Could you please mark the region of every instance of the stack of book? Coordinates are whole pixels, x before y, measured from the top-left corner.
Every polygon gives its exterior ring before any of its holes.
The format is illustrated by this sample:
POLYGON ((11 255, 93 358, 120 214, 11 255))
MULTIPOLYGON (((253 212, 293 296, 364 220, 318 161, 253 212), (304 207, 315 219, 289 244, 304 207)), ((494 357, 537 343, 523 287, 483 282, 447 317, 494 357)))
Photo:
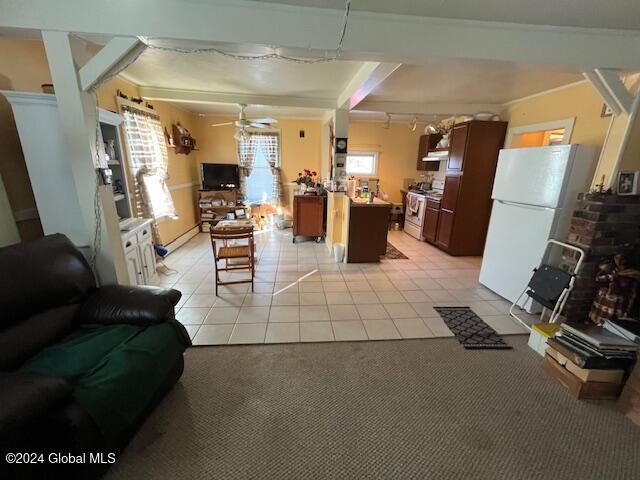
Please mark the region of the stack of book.
POLYGON ((636 355, 640 345, 614 334, 599 326, 593 325, 563 324, 555 337, 548 340, 543 369, 559 381, 578 399, 594 399, 615 398, 619 395, 626 374, 635 363, 636 355))

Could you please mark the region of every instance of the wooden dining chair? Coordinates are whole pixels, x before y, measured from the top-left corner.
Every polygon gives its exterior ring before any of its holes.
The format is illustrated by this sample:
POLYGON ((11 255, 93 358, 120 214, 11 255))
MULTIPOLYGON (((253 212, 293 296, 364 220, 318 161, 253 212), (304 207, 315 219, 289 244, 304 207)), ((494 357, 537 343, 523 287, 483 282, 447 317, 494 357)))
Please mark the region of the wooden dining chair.
POLYGON ((251 290, 253 293, 254 287, 255 265, 254 253, 255 249, 253 227, 248 228, 221 230, 211 230, 210 234, 211 238, 214 257, 215 275, 215 293, 218 297, 218 286, 245 283, 251 283, 251 290), (249 270, 251 275, 250 279, 234 280, 224 282, 220 280, 219 272, 224 271, 234 271, 236 270, 249 270), (246 239, 247 245, 238 245, 228 246, 228 241, 242 241, 246 239), (248 262, 237 265, 229 264, 230 260, 244 259, 248 262), (224 267, 219 267, 217 263, 224 260, 224 267), (220 247, 215 244, 217 240, 221 241, 220 247))

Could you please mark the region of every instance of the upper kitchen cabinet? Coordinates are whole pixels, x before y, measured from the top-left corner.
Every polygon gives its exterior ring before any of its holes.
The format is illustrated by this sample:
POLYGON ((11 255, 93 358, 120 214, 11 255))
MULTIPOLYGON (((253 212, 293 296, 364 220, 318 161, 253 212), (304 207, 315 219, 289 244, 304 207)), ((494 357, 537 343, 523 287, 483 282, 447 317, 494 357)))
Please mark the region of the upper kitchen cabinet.
POLYGON ((430 152, 437 151, 437 144, 443 136, 440 134, 425 134, 420 137, 417 159, 417 164, 416 169, 420 171, 438 171, 441 163, 438 161, 427 161, 423 160, 428 156, 430 152))
POLYGON ((453 255, 482 255, 490 216, 492 202, 491 195, 499 151, 503 146, 508 122, 480 121, 474 120, 456 125, 452 130, 447 170, 441 208, 438 223, 436 245, 453 255))
POLYGON ((469 130, 469 123, 464 123, 454 126, 451 133, 451 137, 447 170, 462 171, 466 149, 469 130))

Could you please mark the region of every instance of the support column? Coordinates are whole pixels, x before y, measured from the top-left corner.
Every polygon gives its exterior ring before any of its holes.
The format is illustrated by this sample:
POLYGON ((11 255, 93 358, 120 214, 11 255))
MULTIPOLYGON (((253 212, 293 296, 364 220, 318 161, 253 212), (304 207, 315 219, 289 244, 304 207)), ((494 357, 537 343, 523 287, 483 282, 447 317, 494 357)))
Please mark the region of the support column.
POLYGON ((60 205, 60 209, 76 213, 71 232, 64 228, 68 225, 61 223, 59 231, 68 235, 76 245, 82 248, 89 256, 93 245, 96 221, 100 223, 100 240, 101 248, 96 260, 96 273, 101 284, 128 283, 128 278, 111 185, 101 185, 97 187, 95 162, 96 157, 97 111, 94 95, 82 91, 72 53, 69 34, 65 32, 43 31, 42 35, 50 70, 56 93, 57 109, 65 148, 66 162, 69 168, 70 177, 65 185, 55 187, 67 190, 66 201, 73 205, 60 205), (96 187, 98 191, 101 212, 96 219, 95 205, 96 187))
MULTIPOLYGON (((327 227, 326 244, 330 253, 335 243, 343 243, 345 246, 345 259, 348 242, 349 200, 343 192, 329 192, 328 196, 327 211, 327 227)), ((337 182, 339 186, 345 187, 344 181, 347 179, 346 172, 346 153, 336 153, 336 146, 337 139, 348 139, 349 109, 338 109, 333 111, 330 121, 332 125, 334 137, 333 145, 330 146, 332 152, 331 179, 337 182)))
POLYGON ((334 137, 333 152, 332 179, 338 181, 342 181, 346 180, 346 153, 337 153, 337 143, 339 139, 348 139, 349 119, 349 109, 339 109, 333 111, 333 125, 334 137))

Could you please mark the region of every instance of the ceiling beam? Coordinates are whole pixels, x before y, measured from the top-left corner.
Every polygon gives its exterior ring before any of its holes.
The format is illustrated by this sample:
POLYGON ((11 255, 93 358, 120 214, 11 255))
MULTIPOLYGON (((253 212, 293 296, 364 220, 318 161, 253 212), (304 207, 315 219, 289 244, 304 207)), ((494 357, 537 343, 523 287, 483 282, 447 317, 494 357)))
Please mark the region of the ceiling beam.
MULTIPOLYGON (((342 24, 343 12, 339 10, 241 0, 178 1, 174 0, 111 0, 107 2, 80 0, 0 0, 0 27, 42 29, 123 36, 143 35, 156 38, 268 45, 301 49, 308 55, 317 54, 321 56, 335 49, 342 24)), ((419 63, 433 57, 446 58, 496 60, 571 66, 586 70, 603 67, 639 70, 640 66, 640 31, 544 26, 538 25, 434 18, 352 10, 341 58, 348 60, 419 63)))
POLYGON ((214 92, 191 90, 172 89, 146 86, 139 86, 139 92, 142 97, 149 100, 157 100, 183 102, 215 103, 234 104, 261 105, 291 107, 315 108, 322 109, 331 109, 335 108, 335 100, 330 98, 315 98, 284 96, 214 92))
POLYGON ((504 107, 500 104, 484 103, 434 103, 400 102, 372 101, 364 101, 358 105, 355 111, 380 112, 393 114, 410 115, 424 115, 451 116, 468 114, 472 114, 480 112, 490 112, 498 115, 504 107))
POLYGON ((634 98, 625 85, 616 70, 606 69, 594 69, 596 70, 583 72, 583 76, 588 80, 606 104, 611 110, 613 114, 617 116, 623 113, 630 114, 634 102, 634 98))
POLYGON ((106 75, 126 57, 131 54, 135 56, 147 47, 136 37, 115 37, 105 45, 80 69, 78 73, 82 90, 86 91, 90 89, 102 78, 106 75))
POLYGON ((348 84, 344 90, 339 96, 337 102, 337 108, 342 108, 353 109, 361 102, 380 84, 392 73, 402 65, 398 63, 365 62, 348 84))

